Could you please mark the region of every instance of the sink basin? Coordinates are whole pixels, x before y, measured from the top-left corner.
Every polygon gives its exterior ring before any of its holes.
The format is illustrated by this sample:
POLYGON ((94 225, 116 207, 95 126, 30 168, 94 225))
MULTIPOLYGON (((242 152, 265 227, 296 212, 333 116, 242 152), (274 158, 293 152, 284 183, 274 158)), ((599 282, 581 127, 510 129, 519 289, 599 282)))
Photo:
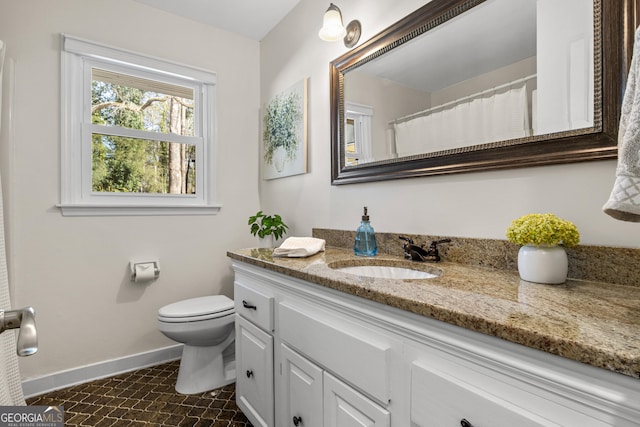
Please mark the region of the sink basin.
POLYGON ((336 261, 329 264, 330 269, 337 271, 358 276, 372 277, 380 279, 390 279, 394 280, 413 279, 431 279, 439 276, 443 273, 440 269, 422 264, 418 265, 403 261, 380 259, 373 260, 364 260, 336 261))
POLYGON ((354 275, 387 279, 428 279, 438 277, 439 274, 434 274, 429 272, 408 268, 394 266, 378 265, 363 265, 359 266, 350 266, 334 268, 334 270, 354 275))

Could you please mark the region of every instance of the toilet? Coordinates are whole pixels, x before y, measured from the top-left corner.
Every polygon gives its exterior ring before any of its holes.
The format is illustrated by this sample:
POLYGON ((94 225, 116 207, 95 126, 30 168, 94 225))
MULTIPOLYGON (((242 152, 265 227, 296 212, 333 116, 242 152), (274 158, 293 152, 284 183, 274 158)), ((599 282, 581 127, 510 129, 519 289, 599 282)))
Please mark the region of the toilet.
POLYGON ((235 381, 235 353, 234 349, 235 333, 234 301, 225 296, 219 295, 188 299, 167 305, 159 309, 157 318, 158 322, 158 328, 164 335, 173 340, 184 344, 177 382, 175 388, 178 393, 185 394, 196 394, 215 389, 231 383, 235 381))

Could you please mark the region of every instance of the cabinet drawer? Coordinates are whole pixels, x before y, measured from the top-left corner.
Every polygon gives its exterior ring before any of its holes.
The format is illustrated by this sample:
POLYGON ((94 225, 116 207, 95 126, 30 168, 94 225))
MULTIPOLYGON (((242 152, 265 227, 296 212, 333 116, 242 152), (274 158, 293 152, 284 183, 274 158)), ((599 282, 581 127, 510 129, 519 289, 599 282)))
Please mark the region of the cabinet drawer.
POLYGON ((236 370, 237 374, 236 387, 236 400, 239 407, 256 427, 274 427, 274 398, 273 365, 273 337, 258 328, 240 316, 236 315, 236 370))
POLYGON ((425 361, 421 363, 413 363, 411 367, 411 426, 434 427, 460 425, 462 419, 466 419, 474 427, 505 427, 520 426, 527 427, 576 425, 593 427, 597 426, 602 427, 606 424, 565 407, 561 406, 550 400, 541 400, 539 396, 527 393, 520 389, 503 384, 497 388, 494 378, 484 377, 464 368, 454 368, 445 372, 426 364, 430 362, 425 361), (469 382, 461 378, 472 377, 469 382))
POLYGON ((234 304, 236 312, 253 323, 266 331, 271 332, 274 330, 273 325, 274 325, 273 314, 274 298, 265 291, 259 290, 252 286, 244 284, 236 280, 234 286, 234 304))
POLYGON ((279 324, 279 331, 281 339, 310 357, 319 364, 370 394, 384 404, 389 402, 389 362, 391 347, 379 334, 359 324, 326 313, 322 314, 309 305, 293 300, 288 300, 278 304, 279 324))

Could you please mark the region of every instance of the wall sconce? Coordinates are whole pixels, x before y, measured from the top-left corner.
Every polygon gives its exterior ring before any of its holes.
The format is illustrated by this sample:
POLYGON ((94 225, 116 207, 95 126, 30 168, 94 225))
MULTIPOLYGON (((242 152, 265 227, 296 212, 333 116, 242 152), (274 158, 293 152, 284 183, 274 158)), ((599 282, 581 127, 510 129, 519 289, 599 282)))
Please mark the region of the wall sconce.
POLYGON ((361 35, 361 25, 358 20, 354 20, 349 23, 346 28, 343 25, 341 11, 337 6, 331 3, 324 15, 323 21, 323 25, 319 32, 319 36, 322 40, 329 41, 335 41, 343 39, 345 47, 350 48, 356 45, 361 35))

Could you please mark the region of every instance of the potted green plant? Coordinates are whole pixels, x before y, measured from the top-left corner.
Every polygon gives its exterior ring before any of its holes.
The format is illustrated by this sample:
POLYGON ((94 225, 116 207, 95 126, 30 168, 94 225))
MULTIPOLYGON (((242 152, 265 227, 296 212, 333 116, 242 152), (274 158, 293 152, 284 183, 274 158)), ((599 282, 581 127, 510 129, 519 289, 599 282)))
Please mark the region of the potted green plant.
POLYGON ((572 247, 579 243, 580 237, 577 227, 571 222, 560 218, 553 214, 548 213, 544 214, 528 214, 512 221, 505 234, 510 242, 521 245, 518 255, 518 270, 521 278, 527 281, 539 283, 557 284, 566 282, 568 270, 568 259, 564 247, 572 247))
POLYGON ((249 217, 248 224, 250 227, 250 232, 255 236, 257 235, 261 240, 261 242, 265 243, 270 247, 279 239, 285 235, 288 227, 283 221, 280 215, 276 214, 272 215, 267 215, 261 210, 256 213, 256 214, 249 217), (268 236, 272 236, 269 239, 268 236))

